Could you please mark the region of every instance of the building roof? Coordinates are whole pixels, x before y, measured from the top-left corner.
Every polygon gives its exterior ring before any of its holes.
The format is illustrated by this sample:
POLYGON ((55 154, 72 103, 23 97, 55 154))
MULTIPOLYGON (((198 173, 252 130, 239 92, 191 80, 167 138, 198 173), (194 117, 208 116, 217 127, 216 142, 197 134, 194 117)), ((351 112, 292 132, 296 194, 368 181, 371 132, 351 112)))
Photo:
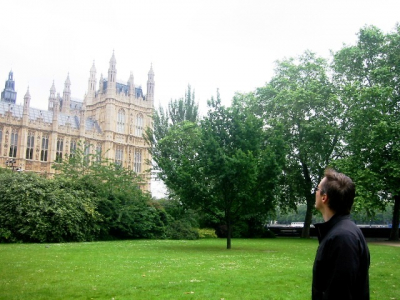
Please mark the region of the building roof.
MULTIPOLYGON (((43 122, 51 124, 53 121, 54 114, 52 111, 42 110, 34 108, 29 108, 29 120, 34 121, 41 119, 43 120, 43 122)), ((4 102, 0 102, 0 115, 4 115, 8 112, 11 112, 12 116, 21 119, 23 116, 23 106, 4 102)), ((70 123, 71 128, 79 129, 81 124, 80 120, 80 116, 76 115, 71 115, 65 114, 60 112, 58 116, 58 126, 65 126, 70 123)), ((97 121, 91 118, 87 118, 85 124, 85 130, 94 130, 99 133, 102 132, 100 127, 97 121)), ((82 106, 82 103, 79 105, 82 106)))

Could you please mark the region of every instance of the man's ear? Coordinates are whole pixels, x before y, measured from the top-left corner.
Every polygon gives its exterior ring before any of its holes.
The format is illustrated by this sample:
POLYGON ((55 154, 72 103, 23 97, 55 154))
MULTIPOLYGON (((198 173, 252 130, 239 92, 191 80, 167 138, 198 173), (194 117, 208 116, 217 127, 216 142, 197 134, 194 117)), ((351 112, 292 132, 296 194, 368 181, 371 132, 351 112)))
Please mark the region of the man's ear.
POLYGON ((328 194, 323 194, 325 195, 322 195, 321 199, 324 204, 328 204, 329 203, 329 199, 327 195, 328 194))

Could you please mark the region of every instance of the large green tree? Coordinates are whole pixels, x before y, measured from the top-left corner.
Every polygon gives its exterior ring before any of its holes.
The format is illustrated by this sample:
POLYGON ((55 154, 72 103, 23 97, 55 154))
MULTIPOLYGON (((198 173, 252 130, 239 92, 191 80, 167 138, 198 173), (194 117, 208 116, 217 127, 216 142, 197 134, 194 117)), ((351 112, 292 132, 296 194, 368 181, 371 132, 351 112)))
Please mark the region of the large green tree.
POLYGON ((341 162, 341 167, 346 168, 356 181, 358 196, 356 209, 364 208, 371 214, 378 208, 383 209, 386 204, 393 200, 393 227, 390 237, 393 241, 399 239, 400 179, 400 42, 400 25, 397 25, 393 32, 386 34, 374 26, 366 26, 359 31, 357 44, 353 46, 345 46, 334 55, 335 80, 341 92, 341 97, 348 109, 349 128, 346 137, 348 159, 341 162))
POLYGON ((171 99, 166 110, 161 105, 153 114, 153 126, 147 128, 144 137, 146 141, 150 146, 149 150, 152 156, 152 160, 149 164, 153 165, 153 170, 158 178, 161 179, 159 171, 159 162, 162 158, 162 153, 160 152, 159 141, 166 137, 172 128, 171 127, 180 123, 188 121, 196 124, 199 120, 199 114, 198 105, 195 101, 195 93, 189 84, 185 92, 185 96, 174 100, 171 99))
POLYGON ((156 162, 159 156, 157 145, 158 141, 166 136, 171 126, 185 121, 189 121, 195 123, 199 122, 199 114, 198 105, 195 101, 195 93, 189 84, 184 97, 173 100, 171 98, 166 110, 161 106, 156 110, 154 111, 153 118, 153 127, 147 127, 144 137, 151 147, 150 150, 154 160, 156 162))
POLYGON ((253 102, 268 127, 275 128, 282 128, 286 147, 286 159, 279 197, 287 203, 283 206, 294 206, 300 203, 306 203, 307 207, 302 237, 309 237, 309 230, 314 209, 314 188, 322 178, 324 169, 339 152, 342 128, 346 124, 342 118, 343 108, 337 98, 334 87, 328 75, 329 71, 327 63, 324 59, 318 57, 310 51, 307 51, 296 59, 292 58, 278 61, 274 76, 265 86, 257 90, 253 102))
POLYGON ((195 101, 195 93, 192 89, 190 85, 188 85, 184 98, 177 99, 169 101, 168 108, 168 114, 173 125, 185 121, 190 121, 195 123, 198 121, 199 117, 198 105, 195 101))
POLYGON ((264 129, 262 120, 238 106, 223 107, 218 94, 217 99, 211 99, 207 116, 198 124, 190 122, 182 122, 172 126, 166 137, 159 141, 158 145, 161 155, 157 163, 161 170, 160 176, 168 187, 177 194, 182 202, 192 208, 198 208, 219 219, 227 226, 227 248, 231 249, 231 236, 233 224, 238 221, 269 210, 273 207, 273 191, 277 179, 280 173, 279 162, 279 151, 282 147, 275 147, 277 143, 270 143, 264 129))

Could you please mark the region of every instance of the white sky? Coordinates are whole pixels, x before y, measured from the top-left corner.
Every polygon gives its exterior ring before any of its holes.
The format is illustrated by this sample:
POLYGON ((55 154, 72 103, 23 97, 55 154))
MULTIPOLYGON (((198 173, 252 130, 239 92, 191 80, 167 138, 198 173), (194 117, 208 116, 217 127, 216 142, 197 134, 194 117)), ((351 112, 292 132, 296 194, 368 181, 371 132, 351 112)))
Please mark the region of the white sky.
POLYGON ((127 81, 132 70, 136 84, 141 84, 146 94, 147 74, 152 63, 156 80, 155 94, 156 104, 166 105, 169 101, 183 96, 188 84, 195 88, 196 98, 205 112, 206 102, 219 87, 222 100, 228 104, 236 91, 249 92, 265 84, 273 76, 274 62, 285 57, 298 56, 308 49, 328 59, 330 50, 339 50, 343 43, 355 44, 357 31, 364 25, 374 25, 386 32, 391 31, 400 19, 400 1, 383 0, 379 1, 359 0, 333 1, 311 0, 281 0, 277 1, 257 0, 152 0, 110 0, 70 0, 66 1, 52 0, 15 0, 2 1, 0 21, 0 90, 3 90, 8 73, 12 68, 18 93, 16 102, 21 104, 28 85, 30 89, 32 107, 46 109, 51 85, 54 79, 57 92, 62 94, 66 77, 70 74, 72 97, 82 99, 87 89, 90 68, 95 60, 98 81, 101 73, 107 77, 109 62, 114 49, 117 62, 117 79, 127 81))
POLYGON ((14 0, 1 2, 0 29, 0 90, 2 91, 9 72, 12 68, 17 91, 17 103, 21 104, 28 85, 30 90, 32 107, 46 109, 51 85, 54 79, 56 91, 62 94, 66 77, 70 75, 72 97, 82 99, 87 89, 90 68, 95 60, 98 81, 101 73, 107 78, 109 62, 114 49, 117 62, 117 79, 127 81, 132 70, 136 85, 141 84, 146 94, 147 74, 152 63, 155 74, 155 102, 165 107, 169 101, 183 96, 188 84, 194 88, 201 110, 205 113, 207 99, 215 95, 218 87, 223 102, 228 105, 235 92, 249 92, 264 85, 273 75, 274 61, 297 56, 309 49, 328 59, 330 50, 339 50, 343 44, 355 44, 356 34, 363 25, 374 25, 386 32, 391 31, 400 19, 400 0, 383 0, 379 1, 363 0, 275 0, 112 0, 14 0))

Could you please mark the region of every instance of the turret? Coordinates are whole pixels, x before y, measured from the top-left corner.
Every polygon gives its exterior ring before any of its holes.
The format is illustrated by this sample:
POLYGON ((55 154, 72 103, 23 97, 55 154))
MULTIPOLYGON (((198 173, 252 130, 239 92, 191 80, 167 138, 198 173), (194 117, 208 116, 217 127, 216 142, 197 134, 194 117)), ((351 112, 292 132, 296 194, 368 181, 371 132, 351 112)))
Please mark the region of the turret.
POLYGON ((117 74, 116 65, 116 60, 113 51, 113 54, 110 60, 108 74, 107 93, 107 94, 111 95, 111 96, 115 94, 116 90, 116 78, 117 74))
POLYGON ((80 129, 79 127, 80 132, 80 136, 83 137, 84 137, 85 133, 86 121, 86 104, 84 101, 80 112, 80 129))
POLYGON ((154 77, 154 72, 152 66, 152 64, 150 70, 148 73, 147 89, 147 93, 146 100, 149 101, 153 102, 154 100, 154 88, 155 84, 154 77))
POLYGON ((13 79, 13 72, 11 71, 10 70, 8 80, 6 81, 4 90, 3 91, 1 94, 1 101, 7 102, 13 104, 17 103, 16 102, 17 93, 15 90, 15 83, 13 79))
POLYGON ((48 109, 49 111, 53 111, 54 107, 55 104, 57 100, 56 97, 56 91, 54 83, 54 80, 50 90, 50 95, 48 101, 48 109))
MULTIPOLYGON (((52 122, 53 130, 56 131, 58 127, 58 123, 60 107, 59 106, 60 102, 59 101, 55 101, 53 107, 53 118, 52 122)), ((59 93, 57 96, 58 100, 60 98, 59 93)))
POLYGON ((134 80, 133 73, 131 72, 128 82, 129 92, 129 96, 135 96, 135 91, 134 80))
POLYGON ((101 74, 99 82, 99 94, 102 94, 103 92, 103 85, 104 83, 103 74, 101 74))
POLYGON ((24 97, 23 112, 24 117, 26 114, 26 117, 29 113, 29 110, 31 97, 29 91, 29 85, 26 93, 24 97))
POLYGON ((25 107, 29 108, 30 106, 30 102, 31 98, 29 90, 29 86, 28 85, 27 91, 24 97, 24 107, 25 107))
POLYGON ((93 60, 93 64, 90 70, 90 75, 88 83, 88 88, 86 102, 87 104, 91 104, 95 96, 96 82, 96 70, 94 61, 93 60))
POLYGON ((69 73, 68 75, 64 85, 63 97, 62 112, 65 113, 69 113, 70 107, 71 96, 71 92, 70 88, 71 84, 69 76, 69 73))

